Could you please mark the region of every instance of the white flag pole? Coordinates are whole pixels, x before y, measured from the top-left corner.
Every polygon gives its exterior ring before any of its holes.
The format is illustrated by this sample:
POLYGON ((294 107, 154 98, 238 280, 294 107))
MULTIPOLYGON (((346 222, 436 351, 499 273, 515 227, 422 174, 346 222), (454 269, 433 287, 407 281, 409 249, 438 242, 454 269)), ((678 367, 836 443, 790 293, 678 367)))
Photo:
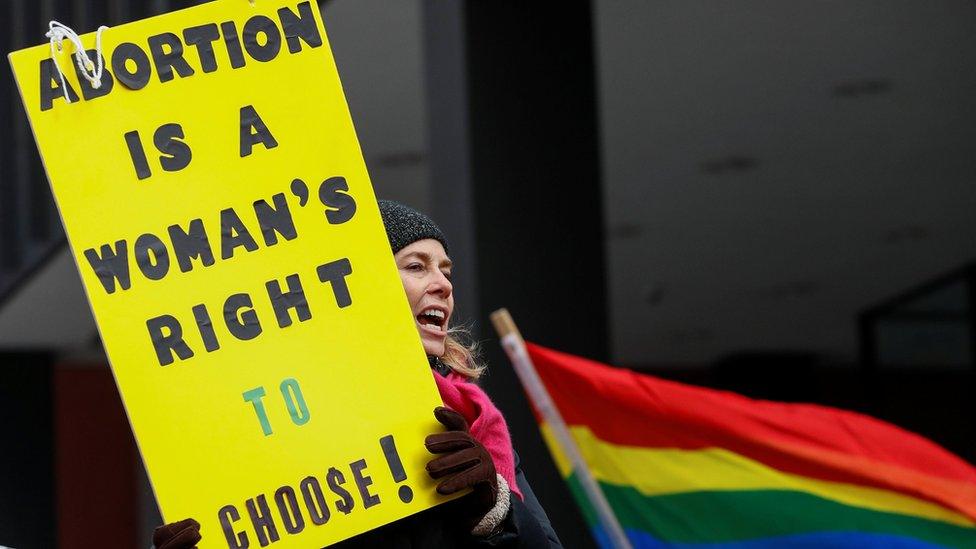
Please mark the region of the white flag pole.
POLYGON ((550 427, 559 445, 569 460, 587 498, 596 512, 600 522, 614 549, 631 549, 631 545, 606 498, 586 464, 562 417, 538 375, 526 349, 524 341, 507 309, 502 308, 491 314, 491 319, 503 347, 519 378, 535 407, 550 427))

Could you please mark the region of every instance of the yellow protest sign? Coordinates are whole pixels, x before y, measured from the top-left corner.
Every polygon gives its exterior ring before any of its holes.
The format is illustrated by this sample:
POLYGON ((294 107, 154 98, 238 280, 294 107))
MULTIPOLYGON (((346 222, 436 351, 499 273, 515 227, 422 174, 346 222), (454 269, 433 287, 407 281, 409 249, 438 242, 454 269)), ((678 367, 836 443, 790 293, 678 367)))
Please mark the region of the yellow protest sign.
POLYGON ((99 51, 94 34, 80 37, 96 69, 105 63, 99 87, 84 77, 68 40, 59 52, 46 45, 15 52, 10 59, 81 276, 158 501, 167 522, 192 516, 202 523, 203 547, 320 547, 427 508, 438 502, 424 467, 430 456, 423 447, 424 436, 438 429, 431 412, 440 402, 394 263, 316 3, 306 0, 222 0, 103 31, 99 51))

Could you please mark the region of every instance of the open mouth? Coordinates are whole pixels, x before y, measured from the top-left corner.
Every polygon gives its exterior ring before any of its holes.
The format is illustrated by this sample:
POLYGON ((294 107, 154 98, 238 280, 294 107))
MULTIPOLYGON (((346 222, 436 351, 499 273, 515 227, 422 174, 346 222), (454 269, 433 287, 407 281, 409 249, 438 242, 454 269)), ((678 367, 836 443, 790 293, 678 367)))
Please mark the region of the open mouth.
POLYGON ((416 316, 417 321, 421 326, 436 332, 444 333, 446 330, 446 313, 442 310, 435 308, 429 308, 424 310, 416 316))

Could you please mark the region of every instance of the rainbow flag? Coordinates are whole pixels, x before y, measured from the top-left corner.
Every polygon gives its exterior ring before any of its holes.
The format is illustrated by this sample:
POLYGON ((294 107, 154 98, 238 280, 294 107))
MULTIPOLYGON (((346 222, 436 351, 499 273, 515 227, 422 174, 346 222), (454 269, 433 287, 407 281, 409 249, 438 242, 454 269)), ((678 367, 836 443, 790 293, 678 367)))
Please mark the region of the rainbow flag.
MULTIPOLYGON (((690 386, 611 367, 527 343, 528 353, 595 477, 634 547, 724 548, 813 547, 901 548, 976 547, 976 468, 927 439, 871 417, 822 406, 753 400, 736 394, 690 386)), ((547 424, 539 426, 559 467, 601 545, 609 546, 594 514, 547 424)))

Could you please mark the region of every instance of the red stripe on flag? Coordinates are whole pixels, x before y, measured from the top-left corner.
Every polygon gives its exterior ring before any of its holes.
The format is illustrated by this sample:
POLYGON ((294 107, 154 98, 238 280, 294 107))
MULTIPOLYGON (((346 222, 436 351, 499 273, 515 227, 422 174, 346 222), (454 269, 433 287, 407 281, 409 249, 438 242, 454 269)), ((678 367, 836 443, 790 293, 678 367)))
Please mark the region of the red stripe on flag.
POLYGON ((890 489, 938 503, 976 519, 976 468, 927 439, 871 417, 818 405, 788 404, 755 400, 736 394, 686 385, 611 367, 532 344, 526 346, 546 386, 568 425, 587 425, 598 438, 610 443, 634 446, 687 449, 724 448, 785 472, 826 480, 890 489))

